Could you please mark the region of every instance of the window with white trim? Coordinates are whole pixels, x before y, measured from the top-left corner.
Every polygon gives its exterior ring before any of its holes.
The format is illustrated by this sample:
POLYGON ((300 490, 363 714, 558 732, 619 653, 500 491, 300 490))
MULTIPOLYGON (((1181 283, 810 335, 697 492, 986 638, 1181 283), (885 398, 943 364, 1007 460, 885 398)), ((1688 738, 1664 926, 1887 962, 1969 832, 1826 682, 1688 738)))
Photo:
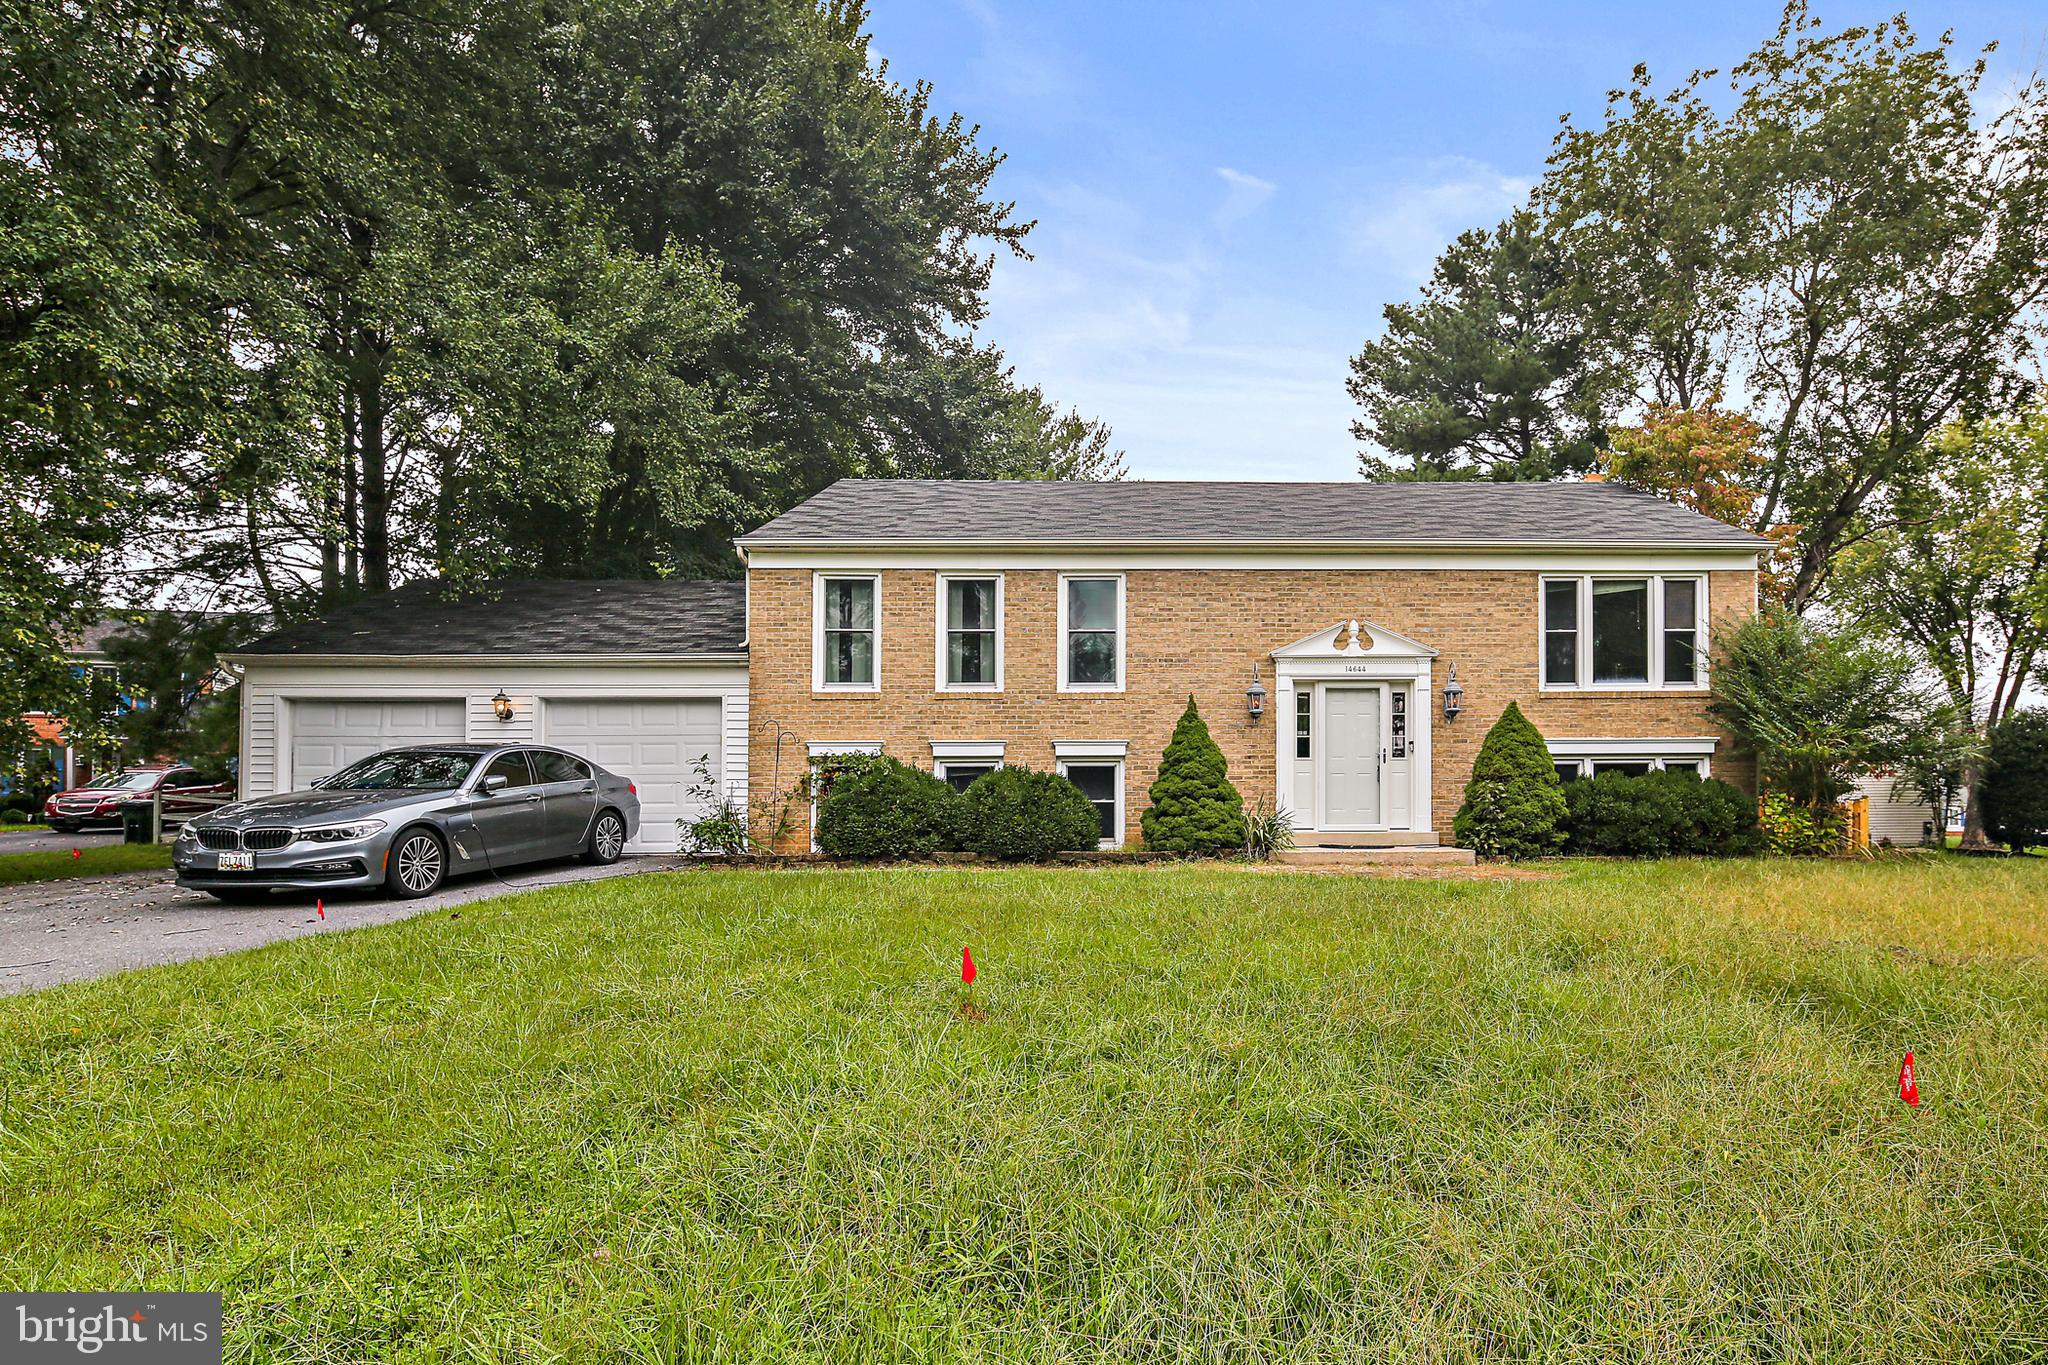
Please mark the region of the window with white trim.
POLYGON ((873 575, 820 575, 817 581, 817 622, 815 678, 819 689, 875 690, 878 686, 879 578, 873 575))
POLYGON ((1002 683, 1001 647, 1002 577, 941 575, 938 580, 939 613, 939 686, 941 690, 1000 690, 1002 683))
POLYGON ((1123 687, 1124 578, 1120 575, 1063 575, 1060 580, 1059 629, 1061 634, 1059 688, 1066 691, 1121 691, 1123 687))
POLYGON ((1123 763, 1119 760, 1077 760, 1059 762, 1059 771, 1086 796, 1096 811, 1101 847, 1108 848, 1120 846, 1123 840, 1123 763))
POLYGON ((964 792, 973 781, 1003 765, 1005 746, 999 741, 932 741, 934 774, 957 791, 964 792))
POLYGON ((1540 582, 1539 663, 1544 689, 1620 687, 1694 689, 1704 685, 1701 645, 1705 634, 1705 582, 1699 575, 1579 575, 1543 577, 1540 582))
POLYGON ((1561 781, 1569 782, 1613 772, 1629 776, 1639 776, 1654 771, 1683 772, 1703 779, 1709 775, 1709 758, 1693 753, 1663 755, 1631 751, 1589 752, 1582 754, 1560 753, 1553 747, 1554 767, 1561 781))
POLYGON ((1312 754, 1312 693, 1304 688, 1296 692, 1294 729, 1295 747, 1295 758, 1300 759, 1310 758, 1312 754))

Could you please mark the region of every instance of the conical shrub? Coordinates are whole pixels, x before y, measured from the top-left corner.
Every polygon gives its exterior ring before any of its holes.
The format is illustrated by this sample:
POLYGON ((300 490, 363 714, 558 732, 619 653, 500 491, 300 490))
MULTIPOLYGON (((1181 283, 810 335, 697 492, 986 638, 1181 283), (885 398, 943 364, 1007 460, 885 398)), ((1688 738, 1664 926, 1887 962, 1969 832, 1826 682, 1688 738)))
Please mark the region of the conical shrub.
POLYGON ((1159 774, 1149 790, 1151 804, 1140 816, 1145 847, 1150 850, 1200 854, 1219 854, 1240 851, 1247 837, 1242 798, 1227 777, 1227 761, 1210 734, 1191 696, 1164 754, 1159 774))
POLYGON ((1567 805, 1551 754, 1541 734, 1512 701, 1483 740, 1462 804, 1454 818, 1453 828, 1458 843, 1482 856, 1515 859, 1546 856, 1564 845, 1567 805))

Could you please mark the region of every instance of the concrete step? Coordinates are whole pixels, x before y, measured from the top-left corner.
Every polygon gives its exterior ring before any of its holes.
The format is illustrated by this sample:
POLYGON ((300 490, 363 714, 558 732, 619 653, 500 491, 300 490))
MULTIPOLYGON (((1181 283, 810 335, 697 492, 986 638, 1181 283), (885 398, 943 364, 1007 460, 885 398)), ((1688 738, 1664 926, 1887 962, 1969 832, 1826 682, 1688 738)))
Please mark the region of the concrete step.
POLYGON ((1277 860, 1287 865, 1320 867, 1409 866, 1472 866, 1476 861, 1472 850, 1453 847, 1349 847, 1303 846, 1277 853, 1277 860))

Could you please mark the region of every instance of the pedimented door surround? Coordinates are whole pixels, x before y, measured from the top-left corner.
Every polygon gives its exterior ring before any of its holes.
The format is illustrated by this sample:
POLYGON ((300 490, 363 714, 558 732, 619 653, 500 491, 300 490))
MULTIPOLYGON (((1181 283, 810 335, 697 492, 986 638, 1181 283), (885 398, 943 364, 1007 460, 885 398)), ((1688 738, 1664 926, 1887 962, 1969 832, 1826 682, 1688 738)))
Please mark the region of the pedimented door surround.
POLYGON ((1435 844, 1431 791, 1432 664, 1438 650, 1368 621, 1346 620, 1273 651, 1277 801, 1291 813, 1302 844, 1435 844), (1362 724, 1379 726, 1380 745, 1376 819, 1366 819, 1357 797, 1361 782, 1359 766, 1366 754, 1356 728, 1362 724), (1310 698, 1310 755, 1303 759, 1298 753, 1298 697, 1310 698), (1406 732, 1396 745, 1396 708, 1405 718, 1406 732), (1373 691, 1376 700, 1362 705, 1357 690, 1373 691), (1338 690, 1353 694, 1340 698, 1333 714, 1330 703, 1338 690), (1330 796, 1334 762, 1337 796, 1330 796))

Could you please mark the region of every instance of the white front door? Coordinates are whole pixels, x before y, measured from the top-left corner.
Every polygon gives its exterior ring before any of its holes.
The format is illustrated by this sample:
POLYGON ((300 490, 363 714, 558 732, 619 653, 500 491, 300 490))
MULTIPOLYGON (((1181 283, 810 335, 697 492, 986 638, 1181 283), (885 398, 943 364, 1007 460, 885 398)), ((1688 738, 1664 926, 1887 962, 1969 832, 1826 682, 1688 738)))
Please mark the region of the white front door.
POLYGON ((1381 737, 1382 691, 1379 687, 1324 687, 1323 826, 1334 829, 1364 828, 1383 824, 1381 786, 1381 737))

